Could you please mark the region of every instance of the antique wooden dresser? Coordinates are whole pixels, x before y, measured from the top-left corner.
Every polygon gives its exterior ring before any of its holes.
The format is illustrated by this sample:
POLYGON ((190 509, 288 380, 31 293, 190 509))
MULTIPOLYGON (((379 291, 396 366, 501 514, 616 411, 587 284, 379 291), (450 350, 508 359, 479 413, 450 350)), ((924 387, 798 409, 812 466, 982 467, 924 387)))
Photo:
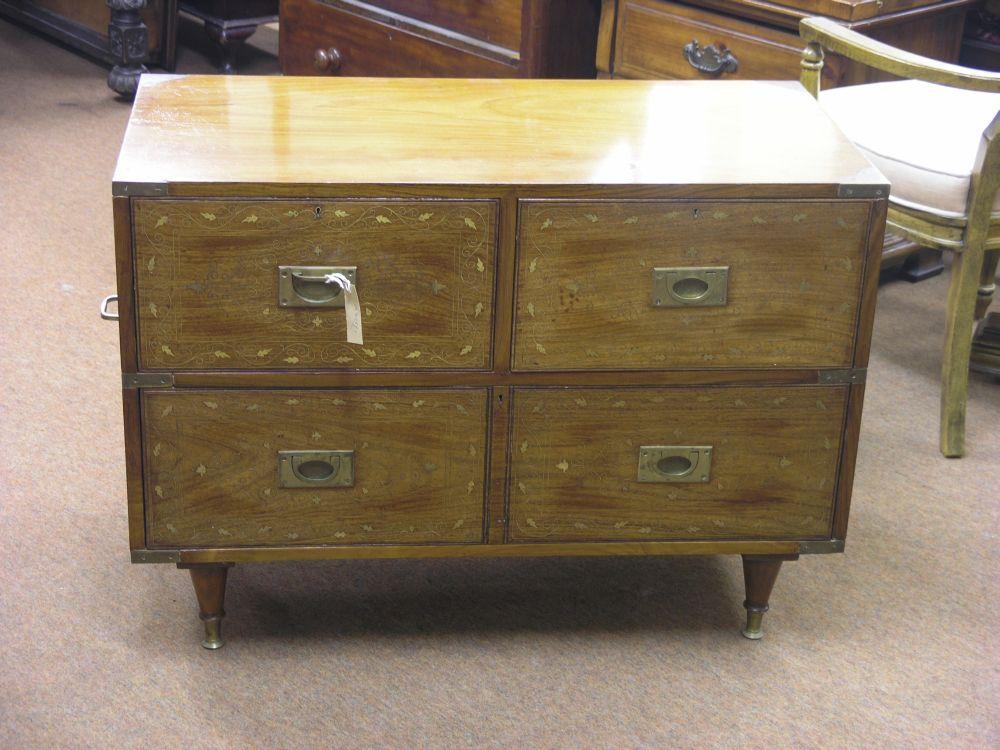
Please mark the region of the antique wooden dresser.
POLYGON ((845 140, 798 83, 264 78, 143 76, 113 182, 130 542, 133 562, 169 562, 191 571, 209 648, 218 647, 227 567, 238 562, 390 557, 741 554, 746 578, 747 637, 756 638, 780 564, 801 554, 842 551, 846 534, 888 188, 882 176, 845 140))

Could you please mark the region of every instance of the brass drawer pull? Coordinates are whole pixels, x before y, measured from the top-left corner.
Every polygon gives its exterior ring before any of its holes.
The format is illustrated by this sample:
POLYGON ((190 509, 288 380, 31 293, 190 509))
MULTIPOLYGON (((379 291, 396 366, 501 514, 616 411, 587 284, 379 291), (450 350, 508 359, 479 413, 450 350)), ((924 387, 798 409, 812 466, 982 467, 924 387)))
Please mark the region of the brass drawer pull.
POLYGON ((107 320, 118 321, 120 317, 118 313, 112 313, 109 309, 110 304, 115 303, 117 306, 118 299, 118 295, 109 295, 103 299, 100 306, 100 315, 102 319, 107 320))
POLYGON ((712 446, 639 446, 638 482, 681 483, 708 482, 710 478, 712 446))
POLYGON ((719 267, 658 267, 653 269, 653 279, 651 301, 653 307, 682 307, 695 306, 700 307, 723 306, 727 304, 729 266, 719 267))
POLYGON ((683 48, 683 56, 692 67, 700 72, 715 76, 719 76, 728 73, 735 73, 738 69, 738 60, 723 44, 718 46, 711 44, 702 48, 697 40, 693 40, 683 48))
POLYGON ((342 285, 329 283, 328 277, 333 274, 343 274, 352 284, 356 284, 357 267, 295 266, 278 266, 278 295, 280 307, 313 307, 344 308, 346 296, 342 285))
POLYGON ((340 451, 279 451, 279 488, 349 487, 354 485, 354 450, 342 450, 340 451))

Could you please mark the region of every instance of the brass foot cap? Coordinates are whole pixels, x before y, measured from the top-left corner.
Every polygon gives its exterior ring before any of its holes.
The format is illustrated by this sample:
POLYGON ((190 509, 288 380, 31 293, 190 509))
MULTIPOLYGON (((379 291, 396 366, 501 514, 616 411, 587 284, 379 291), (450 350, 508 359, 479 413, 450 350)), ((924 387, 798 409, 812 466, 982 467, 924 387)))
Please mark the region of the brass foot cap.
POLYGON ((748 639, 753 640, 759 640, 763 638, 763 630, 750 630, 746 628, 741 629, 741 634, 748 639))
POLYGON ((220 639, 211 640, 207 638, 201 642, 203 648, 210 650, 215 650, 220 649, 224 645, 224 641, 220 639))

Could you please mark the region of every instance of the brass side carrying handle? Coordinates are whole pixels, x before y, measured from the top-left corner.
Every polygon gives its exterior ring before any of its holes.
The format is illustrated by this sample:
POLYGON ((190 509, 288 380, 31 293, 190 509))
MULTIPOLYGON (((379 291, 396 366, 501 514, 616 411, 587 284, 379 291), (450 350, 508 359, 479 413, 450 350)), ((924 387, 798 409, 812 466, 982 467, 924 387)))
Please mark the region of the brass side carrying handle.
POLYGON ((112 313, 109 308, 110 304, 114 302, 117 306, 118 299, 118 295, 113 294, 104 297, 100 305, 100 315, 102 319, 107 320, 118 321, 120 317, 119 313, 112 313))
POLYGON ((693 40, 683 47, 683 56, 691 66, 700 72, 715 76, 737 72, 739 63, 737 59, 723 44, 718 46, 711 44, 703 48, 697 40, 693 40))
POLYGON ((306 451, 279 451, 279 488, 290 488, 350 487, 354 485, 354 450, 322 451, 306 451))
POLYGON ((288 266, 280 265, 278 269, 278 302, 280 307, 314 307, 341 308, 345 307, 345 289, 341 283, 329 283, 329 277, 338 274, 342 275, 353 284, 356 284, 357 267, 301 266, 288 266))
POLYGON ((657 267, 653 269, 651 304, 655 307, 700 307, 723 306, 727 304, 728 292, 729 266, 716 267, 657 267))
POLYGON ((651 446, 640 446, 637 478, 639 482, 656 483, 699 483, 710 481, 713 446, 696 445, 676 446, 651 446))

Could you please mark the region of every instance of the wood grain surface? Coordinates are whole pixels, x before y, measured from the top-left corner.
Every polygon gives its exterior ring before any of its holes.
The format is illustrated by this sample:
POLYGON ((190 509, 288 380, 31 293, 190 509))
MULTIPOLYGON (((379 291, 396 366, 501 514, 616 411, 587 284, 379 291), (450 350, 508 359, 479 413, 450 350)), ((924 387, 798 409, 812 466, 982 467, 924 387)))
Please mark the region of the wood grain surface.
POLYGON ((150 199, 135 201, 136 277, 140 351, 142 367, 176 369, 436 369, 447 368, 480 369, 490 366, 497 204, 485 201, 343 201, 339 202, 229 201, 194 202, 150 199), (364 345, 347 344, 344 308, 279 308, 277 288, 279 265, 356 266, 364 330, 364 345))
POLYGON ((745 538, 752 539, 829 538, 847 395, 847 387, 820 387, 572 389, 514 389, 513 401, 509 500, 511 541, 600 541, 745 538), (713 448, 710 481, 706 483, 637 483, 639 447, 643 445, 707 445, 713 448))
POLYGON ((758 189, 810 191, 820 185, 886 185, 885 179, 856 150, 797 82, 713 81, 655 81, 296 78, 143 75, 114 177, 119 192, 134 183, 151 183, 175 190, 194 182, 209 187, 241 183, 272 195, 282 185, 409 185, 686 186, 712 187, 758 185, 758 189))
POLYGON ((148 547, 182 547, 378 543, 474 543, 483 541, 487 436, 487 390, 436 390, 252 391, 183 391, 142 393, 147 539, 148 547), (352 487, 278 489, 278 450, 354 450, 355 481, 352 487))
POLYGON ((861 281, 867 249, 869 204, 865 202, 566 202, 522 201, 518 258, 514 369, 733 368, 745 367, 774 368, 783 366, 848 367, 852 364, 861 281), (654 307, 651 302, 653 267, 729 266, 728 303, 714 307, 654 307))

